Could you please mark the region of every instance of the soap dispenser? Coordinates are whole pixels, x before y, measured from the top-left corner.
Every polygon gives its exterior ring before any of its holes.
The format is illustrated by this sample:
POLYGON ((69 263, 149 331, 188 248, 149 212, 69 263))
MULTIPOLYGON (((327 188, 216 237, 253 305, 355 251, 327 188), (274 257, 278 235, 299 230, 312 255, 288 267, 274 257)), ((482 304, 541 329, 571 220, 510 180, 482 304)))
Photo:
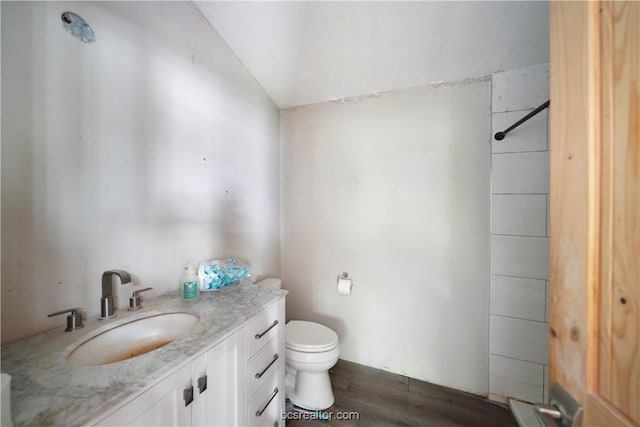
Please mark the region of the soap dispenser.
POLYGON ((198 279, 195 272, 191 266, 187 266, 183 268, 185 271, 180 283, 180 289, 183 300, 187 301, 192 300, 196 300, 199 296, 199 288, 198 279))

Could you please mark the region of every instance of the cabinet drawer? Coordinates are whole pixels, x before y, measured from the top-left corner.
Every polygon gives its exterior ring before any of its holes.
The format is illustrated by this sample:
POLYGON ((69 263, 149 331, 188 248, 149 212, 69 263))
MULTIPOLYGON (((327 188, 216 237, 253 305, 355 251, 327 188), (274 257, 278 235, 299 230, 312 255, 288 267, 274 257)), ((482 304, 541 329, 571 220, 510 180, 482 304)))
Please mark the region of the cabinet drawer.
MULTIPOLYGON (((281 417, 281 404, 284 398, 284 390, 283 386, 279 380, 280 378, 277 372, 268 377, 264 383, 249 401, 247 418, 249 426, 263 426, 276 427, 283 424, 281 417)), ((280 360, 277 364, 281 364, 280 360)))
POLYGON ((267 309, 248 322, 246 329, 246 340, 247 359, 251 359, 256 352, 266 344, 270 342, 274 337, 281 333, 283 326, 284 320, 281 315, 280 307, 280 303, 276 302, 268 307, 267 309))
POLYGON ((247 395, 249 399, 270 375, 279 370, 280 363, 284 360, 284 354, 281 354, 279 343, 280 335, 278 335, 260 350, 249 362, 247 372, 247 395))

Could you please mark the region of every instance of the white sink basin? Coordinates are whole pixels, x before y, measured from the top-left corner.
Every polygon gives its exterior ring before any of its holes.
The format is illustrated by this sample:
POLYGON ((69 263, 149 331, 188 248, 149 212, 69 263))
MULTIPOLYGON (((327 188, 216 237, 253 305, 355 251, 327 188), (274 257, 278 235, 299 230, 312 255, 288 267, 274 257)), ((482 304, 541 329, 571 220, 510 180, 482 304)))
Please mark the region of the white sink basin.
POLYGON ((130 359, 154 350, 187 335, 199 320, 197 316, 187 313, 166 313, 143 318, 120 325, 102 333, 82 343, 69 354, 67 361, 73 365, 82 366, 95 366, 108 364, 130 359))

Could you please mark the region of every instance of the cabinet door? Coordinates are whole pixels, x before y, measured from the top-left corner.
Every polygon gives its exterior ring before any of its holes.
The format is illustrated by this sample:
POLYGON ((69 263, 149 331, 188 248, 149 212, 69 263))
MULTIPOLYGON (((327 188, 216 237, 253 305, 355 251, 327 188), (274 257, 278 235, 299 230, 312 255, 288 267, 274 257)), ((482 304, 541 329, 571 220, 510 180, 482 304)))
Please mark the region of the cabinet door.
POLYGON ((196 401, 193 411, 193 426, 230 426, 245 425, 245 415, 244 370, 244 328, 208 351, 192 363, 192 369, 195 387, 196 401))
POLYGON ((184 390, 191 386, 191 366, 187 364, 116 412, 98 423, 97 426, 191 426, 191 408, 193 404, 185 401, 184 390))

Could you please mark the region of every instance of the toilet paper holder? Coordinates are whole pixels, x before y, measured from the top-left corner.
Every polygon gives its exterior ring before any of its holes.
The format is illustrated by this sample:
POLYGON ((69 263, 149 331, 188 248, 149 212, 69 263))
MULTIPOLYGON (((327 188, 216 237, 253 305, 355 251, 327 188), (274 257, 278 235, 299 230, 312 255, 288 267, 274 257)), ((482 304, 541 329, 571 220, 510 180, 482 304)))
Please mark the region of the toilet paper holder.
POLYGON ((341 276, 337 276, 337 290, 339 294, 346 295, 351 295, 351 291, 353 286, 352 280, 349 276, 347 272, 343 272, 341 276))

